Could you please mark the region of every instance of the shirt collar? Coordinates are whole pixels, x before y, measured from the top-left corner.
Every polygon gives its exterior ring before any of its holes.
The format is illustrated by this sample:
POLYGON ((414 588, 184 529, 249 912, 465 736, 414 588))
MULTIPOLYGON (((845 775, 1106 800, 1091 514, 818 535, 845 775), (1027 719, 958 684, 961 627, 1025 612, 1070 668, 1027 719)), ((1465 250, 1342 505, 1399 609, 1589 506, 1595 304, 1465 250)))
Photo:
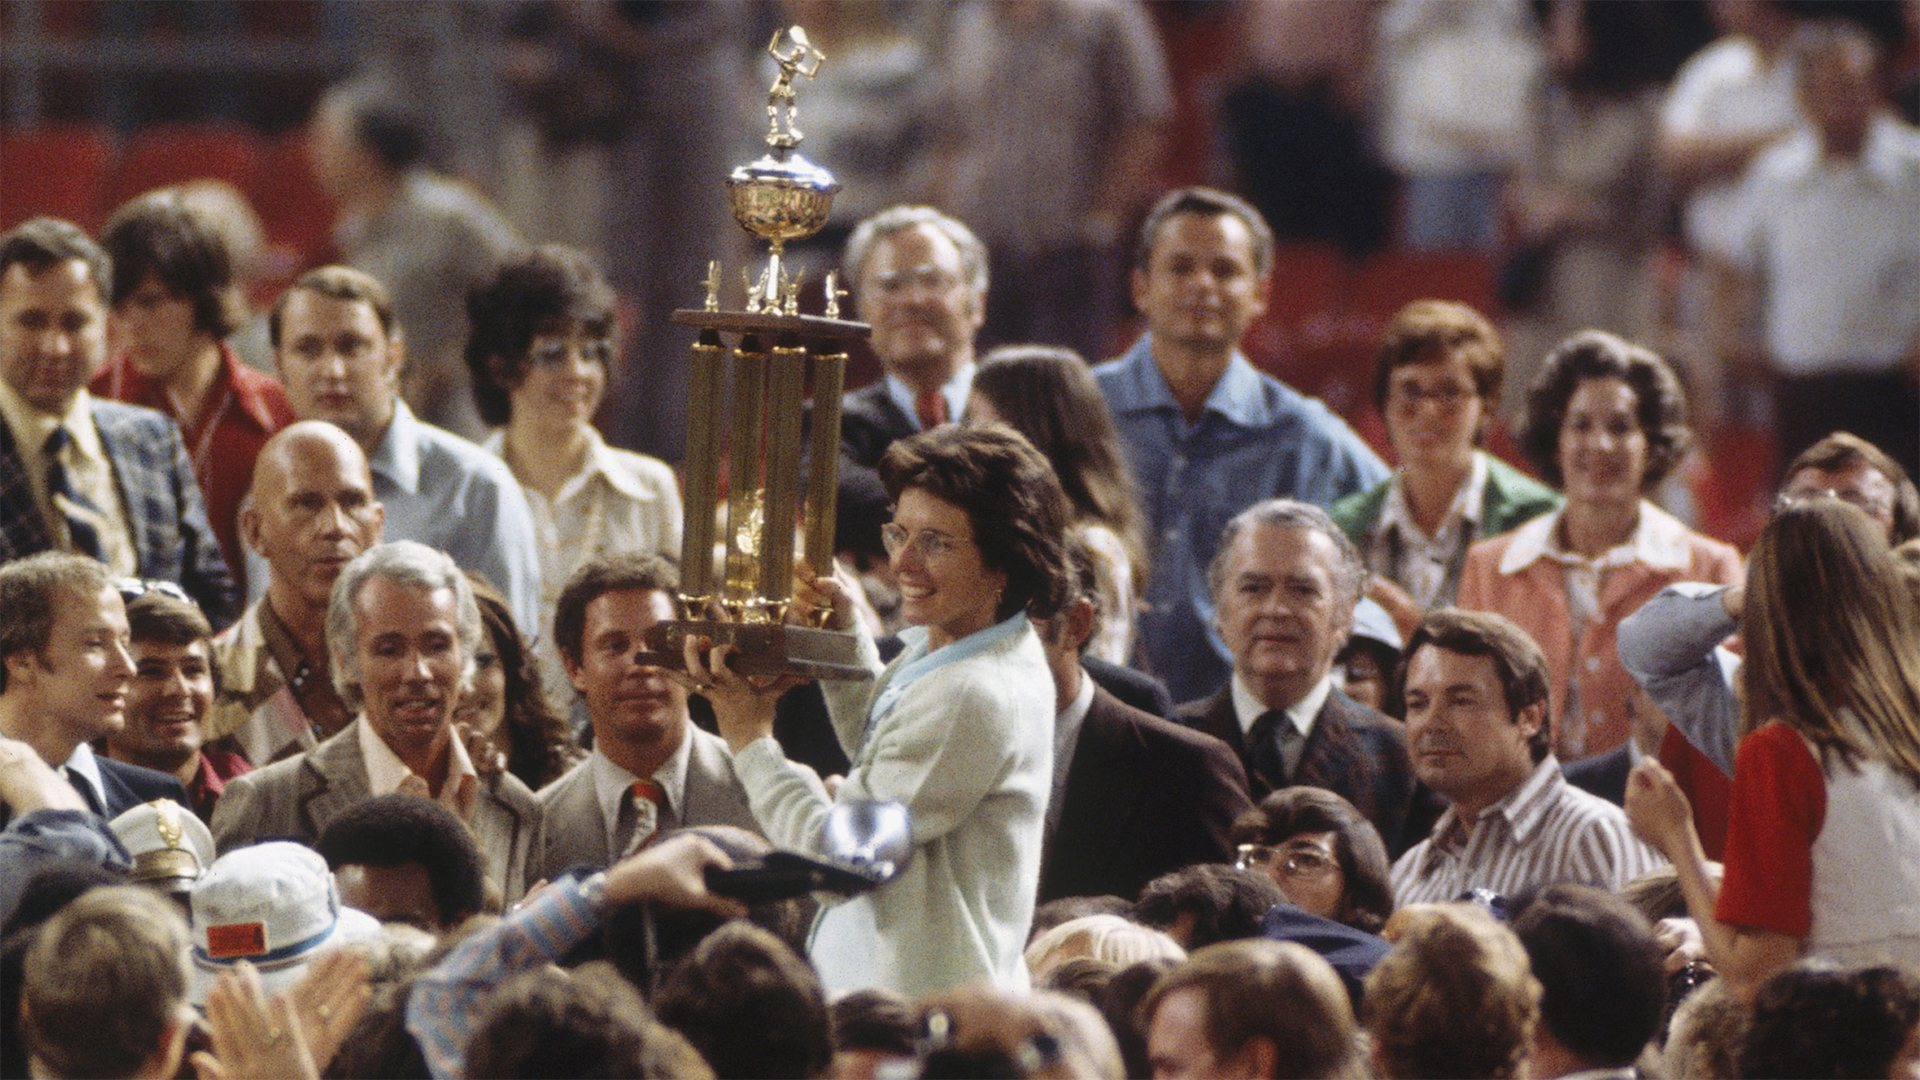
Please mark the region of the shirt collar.
MULTIPOLYGON (((1301 737, 1309 735, 1317 718, 1333 689, 1330 671, 1294 705, 1283 711, 1301 737)), ((1231 680, 1232 696, 1237 721, 1243 734, 1248 734, 1259 717, 1269 710, 1236 671, 1231 680)))
MULTIPOLYGON (((1203 412, 1212 412, 1241 427, 1262 427, 1272 422, 1271 410, 1267 404, 1260 375, 1237 348, 1231 354, 1226 369, 1210 391, 1203 405, 1203 412)), ((1144 334, 1120 361, 1123 384, 1113 396, 1126 404, 1115 410, 1122 413, 1180 408, 1164 375, 1153 360, 1151 334, 1144 334)))
POLYGON ((1603 569, 1636 563, 1659 569, 1685 570, 1691 562, 1687 542, 1689 531, 1684 524, 1643 499, 1639 507, 1639 520, 1632 535, 1627 542, 1591 560, 1563 550, 1558 542, 1558 524, 1566 510, 1564 506, 1534 519, 1514 531, 1514 538, 1501 560, 1499 569, 1502 574, 1514 574, 1543 558, 1570 565, 1590 564, 1603 569))
POLYGON ((106 457, 91 418, 92 398, 85 388, 79 389, 68 409, 58 413, 47 413, 31 405, 5 380, 0 380, 0 414, 15 433, 17 446, 39 450, 56 427, 65 426, 73 439, 74 447, 83 454, 105 461, 106 457))
POLYGON ((1077 742, 1077 737, 1091 704, 1095 690, 1094 679, 1082 670, 1079 688, 1074 699, 1056 716, 1055 744, 1057 761, 1062 753, 1070 756, 1072 748, 1077 742))
MULTIPOLYGON (((589 425, 583 430, 587 443, 587 453, 582 469, 562 485, 554 502, 562 504, 594 478, 602 479, 624 497, 636 502, 651 503, 661 500, 661 493, 638 480, 633 470, 623 466, 617 451, 606 443, 596 429, 589 425)), ((505 428, 495 428, 480 444, 482 448, 505 461, 505 428)))
POLYGON ((104 784, 98 762, 90 745, 84 742, 79 744, 64 765, 70 776, 84 777, 91 786, 98 806, 105 807, 104 784))
MULTIPOLYGON (((597 745, 588 756, 596 800, 600 807, 610 837, 613 833, 619 816, 622 801, 628 797, 633 783, 641 778, 611 760, 597 745)), ((650 777, 662 787, 668 804, 665 809, 677 821, 681 819, 692 743, 695 739, 689 719, 677 748, 650 777)))
POLYGON ((418 492, 420 466, 419 459, 419 423, 403 399, 396 394, 393 398, 393 416, 380 442, 369 459, 370 472, 387 479, 403 492, 413 494, 418 492))
MULTIPOLYGON (((952 420, 959 419, 967 403, 976 366, 971 360, 962 365, 952 378, 941 387, 940 391, 946 400, 948 417, 952 420)), ((904 414, 918 423, 918 415, 915 391, 895 375, 888 373, 883 376, 888 396, 904 414)))
MULTIPOLYGON (((374 795, 388 794, 408 787, 425 788, 426 780, 414 773, 384 741, 362 715, 357 720, 357 739, 369 780, 369 794, 374 795)), ((470 820, 479 777, 460 737, 450 733, 448 775, 439 795, 418 791, 455 810, 463 820, 470 820)))
POLYGON ((1457 521, 1470 534, 1477 529, 1482 511, 1489 468, 1484 452, 1474 451, 1466 482, 1457 490, 1434 535, 1429 538, 1414 521, 1405 490, 1404 469, 1396 471, 1390 483, 1382 509, 1379 525, 1381 534, 1397 529, 1405 539, 1435 540, 1457 521))

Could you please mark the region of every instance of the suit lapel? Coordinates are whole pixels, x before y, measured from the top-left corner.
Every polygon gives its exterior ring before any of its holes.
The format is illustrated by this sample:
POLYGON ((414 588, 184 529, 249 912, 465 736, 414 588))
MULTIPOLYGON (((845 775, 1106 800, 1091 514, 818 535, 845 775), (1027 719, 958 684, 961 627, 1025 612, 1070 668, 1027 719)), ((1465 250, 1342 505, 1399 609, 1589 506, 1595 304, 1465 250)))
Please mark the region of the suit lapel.
POLYGON ((363 721, 357 718, 347 727, 306 754, 300 761, 304 779, 296 810, 303 835, 318 837, 325 824, 353 803, 370 796, 370 782, 359 752, 358 727, 363 721))
POLYGON ((0 420, 0 562, 50 549, 52 542, 39 513, 34 496, 33 482, 10 429, 4 420, 0 420))

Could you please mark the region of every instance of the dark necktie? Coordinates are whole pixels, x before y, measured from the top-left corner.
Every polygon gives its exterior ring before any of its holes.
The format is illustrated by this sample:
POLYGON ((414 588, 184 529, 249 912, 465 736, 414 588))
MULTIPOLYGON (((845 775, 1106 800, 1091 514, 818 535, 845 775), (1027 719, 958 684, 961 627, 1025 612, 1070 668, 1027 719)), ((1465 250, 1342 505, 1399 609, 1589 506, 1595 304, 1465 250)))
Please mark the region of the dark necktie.
POLYGON ((95 815, 105 817, 105 811, 99 796, 94 787, 86 778, 67 766, 62 765, 59 771, 67 781, 81 796, 95 815))
POLYGON ((1301 736, 1283 709, 1270 709, 1257 717, 1247 735, 1248 761, 1253 770, 1272 788, 1288 787, 1291 772, 1287 760, 1287 751, 1301 736))
POLYGON ((915 400, 917 417, 922 431, 929 430, 948 421, 947 403, 943 393, 937 390, 918 393, 915 400))
POLYGON ((62 451, 73 439, 64 425, 56 428, 46 439, 47 483, 55 509, 66 521, 71 547, 76 552, 100 560, 103 556, 100 534, 94 522, 99 520, 101 512, 74 487, 61 456, 62 451))

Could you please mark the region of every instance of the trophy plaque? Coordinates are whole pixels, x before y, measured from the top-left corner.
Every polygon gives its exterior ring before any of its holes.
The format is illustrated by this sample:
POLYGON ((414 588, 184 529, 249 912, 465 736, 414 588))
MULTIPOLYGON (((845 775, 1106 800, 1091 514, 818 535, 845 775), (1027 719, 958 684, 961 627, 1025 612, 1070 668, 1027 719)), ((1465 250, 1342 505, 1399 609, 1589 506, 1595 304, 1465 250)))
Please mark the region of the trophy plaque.
POLYGON ((768 98, 768 154, 733 171, 725 185, 734 220, 769 244, 769 256, 757 279, 743 269, 744 303, 740 310, 723 310, 721 264, 710 262, 703 308, 674 310, 671 321, 699 330, 691 351, 680 618, 654 626, 643 662, 684 670, 683 644, 690 636, 737 647, 732 667, 744 675, 796 674, 814 678, 866 679, 872 674, 856 661, 856 638, 850 633, 789 624, 796 524, 804 519, 804 555, 811 568, 826 574, 833 564, 841 398, 847 358, 843 341, 867 337, 869 326, 840 318, 835 275, 827 275, 825 316, 803 315, 797 310, 800 281, 781 264, 785 243, 815 234, 826 222, 838 182, 800 154, 794 78, 815 76, 824 57, 798 25, 775 33, 768 50, 780 67, 768 98), (719 470, 723 442, 727 445, 729 484, 722 567, 715 573, 719 470), (803 413, 809 377, 814 396, 810 446, 811 470, 801 499, 803 413))

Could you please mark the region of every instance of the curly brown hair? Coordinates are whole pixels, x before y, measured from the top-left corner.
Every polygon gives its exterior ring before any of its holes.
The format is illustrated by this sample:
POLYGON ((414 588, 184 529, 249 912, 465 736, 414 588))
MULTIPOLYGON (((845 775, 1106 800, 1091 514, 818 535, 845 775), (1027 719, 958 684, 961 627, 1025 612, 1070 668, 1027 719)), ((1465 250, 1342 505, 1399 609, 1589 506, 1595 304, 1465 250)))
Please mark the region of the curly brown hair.
POLYGON ((1518 448, 1543 478, 1557 489, 1565 485, 1558 457, 1560 433, 1571 398, 1583 381, 1612 378, 1624 381, 1636 396, 1636 418, 1647 442, 1647 460, 1640 487, 1644 493, 1656 487, 1683 458, 1693 439, 1687 422, 1685 392, 1671 368, 1653 351, 1613 334, 1589 328, 1567 338, 1548 353, 1527 396, 1518 448))

